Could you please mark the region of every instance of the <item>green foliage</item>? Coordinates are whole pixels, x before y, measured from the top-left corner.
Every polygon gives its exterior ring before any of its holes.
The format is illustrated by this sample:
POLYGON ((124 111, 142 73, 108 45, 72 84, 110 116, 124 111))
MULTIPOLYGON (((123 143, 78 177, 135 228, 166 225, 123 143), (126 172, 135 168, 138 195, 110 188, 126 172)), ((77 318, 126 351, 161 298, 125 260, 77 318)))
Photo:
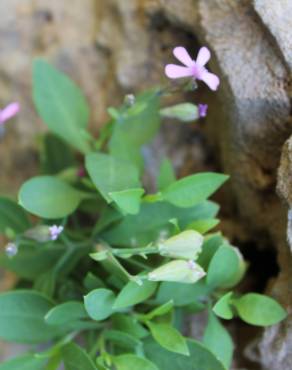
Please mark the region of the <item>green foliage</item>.
POLYGON ((8 249, 0 254, 0 266, 17 274, 16 290, 0 294, 0 339, 33 345, 50 341, 45 351, 35 354, 29 353, 1 364, 0 370, 55 370, 61 367, 67 370, 228 370, 232 359, 233 344, 230 336, 217 317, 231 319, 236 316, 253 325, 265 326, 280 322, 286 315, 284 309, 271 298, 255 293, 239 295, 235 287, 243 277, 246 267, 240 252, 219 233, 209 233, 218 223, 218 205, 207 199, 227 180, 228 176, 215 173, 198 173, 177 179, 171 162, 165 157, 155 177, 155 168, 149 168, 149 144, 160 128, 160 115, 187 121, 195 119, 198 114, 196 106, 188 103, 160 109, 160 104, 167 91, 157 89, 145 92, 135 97, 128 95, 120 108, 109 108, 110 121, 101 130, 96 140, 87 130, 89 115, 87 103, 79 88, 66 76, 42 60, 34 64, 33 79, 34 101, 38 112, 51 131, 41 142, 41 175, 24 182, 19 193, 19 205, 9 199, 0 197, 0 231, 10 244, 14 243, 16 253, 13 257, 8 249), (209 315, 202 344, 184 336, 184 317, 208 310, 209 315), (29 219, 26 211, 34 216, 29 219))
POLYGON ((50 326, 45 323, 44 318, 45 314, 53 307, 53 303, 44 296, 36 292, 23 290, 24 291, 17 291, 4 293, 0 294, 0 338, 8 341, 12 341, 22 343, 39 343, 48 341, 60 335, 60 328, 55 328, 50 326))
POLYGON ((240 318, 246 322, 252 325, 263 326, 268 326, 273 325, 283 320, 287 315, 286 311, 282 307, 282 306, 273 299, 267 296, 255 293, 248 293, 236 299, 233 299, 233 304, 237 311, 240 318))
POLYGON ((83 153, 90 152, 90 146, 87 140, 82 133, 87 127, 89 119, 89 109, 83 94, 77 86, 65 75, 60 72, 43 60, 36 60, 34 64, 33 73, 33 97, 36 108, 39 114, 51 131, 83 153))
POLYGON ((7 234, 12 233, 14 234, 21 233, 31 226, 26 214, 22 208, 13 201, 8 198, 0 197, 0 233, 7 234))
POLYGON ((27 211, 38 216, 49 219, 53 219, 62 218, 67 216, 74 212, 84 197, 84 194, 76 190, 65 182, 55 177, 49 176, 39 176, 26 181, 22 186, 19 193, 19 202, 27 211))

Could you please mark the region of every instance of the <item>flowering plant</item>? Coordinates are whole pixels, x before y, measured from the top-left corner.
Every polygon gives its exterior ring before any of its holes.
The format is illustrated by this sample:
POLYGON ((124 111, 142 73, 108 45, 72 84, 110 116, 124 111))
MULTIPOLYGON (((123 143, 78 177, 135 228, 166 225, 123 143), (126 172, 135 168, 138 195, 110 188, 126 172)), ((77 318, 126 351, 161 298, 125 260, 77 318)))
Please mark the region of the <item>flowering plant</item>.
MULTIPOLYGON (((155 89, 143 93, 136 97, 128 96, 121 108, 109 108, 110 121, 101 129, 97 140, 88 132, 89 110, 85 98, 77 86, 66 76, 45 62, 38 59, 33 67, 33 97, 37 111, 51 132, 43 137, 41 153, 41 175, 28 180, 21 186, 17 203, 5 197, 0 197, 0 231, 7 239, 6 253, 0 256, 0 265, 14 272, 18 277, 15 290, 0 294, 0 337, 7 341, 26 343, 32 346, 30 352, 1 364, 0 369, 55 370, 63 363, 66 370, 94 370, 99 369, 134 370, 208 370, 224 370, 230 367, 233 350, 233 340, 220 319, 229 320, 237 316, 251 325, 268 326, 281 321, 286 314, 283 308, 271 298, 257 293, 240 294, 234 290, 246 272, 246 265, 240 252, 219 232, 212 231, 217 224, 218 205, 208 199, 229 177, 218 173, 196 173, 177 180, 172 163, 167 158, 162 161, 157 177, 156 192, 149 193, 143 183, 145 167, 141 149, 150 142, 157 132, 162 118, 169 117, 183 121, 194 121, 207 114, 207 106, 188 103, 159 108, 166 90, 155 89), (204 311, 208 314, 202 342, 184 336, 185 315, 195 315, 204 311), (50 347, 40 351, 38 343, 50 343, 50 347)), ((203 81, 214 91, 219 87, 219 78, 204 67, 210 57, 210 51, 205 47, 200 50, 196 62, 191 59, 183 47, 174 48, 174 54, 186 67, 171 65, 166 66, 166 75, 171 78, 191 77, 203 81)), ((2 122, 16 114, 18 105, 0 112, 2 122)))

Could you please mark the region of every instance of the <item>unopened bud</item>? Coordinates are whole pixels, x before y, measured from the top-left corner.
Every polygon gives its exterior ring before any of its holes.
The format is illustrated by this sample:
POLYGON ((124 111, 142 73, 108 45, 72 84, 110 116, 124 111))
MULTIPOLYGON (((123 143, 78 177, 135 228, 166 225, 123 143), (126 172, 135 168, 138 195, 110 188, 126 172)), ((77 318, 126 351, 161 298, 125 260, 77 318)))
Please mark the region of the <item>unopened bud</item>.
POLYGON ((18 252, 18 246, 16 244, 12 243, 8 243, 5 248, 5 252, 8 257, 11 258, 15 256, 18 252))
POLYGON ((189 284, 197 282, 200 279, 206 275, 205 271, 196 263, 194 261, 178 260, 174 260, 154 270, 148 274, 148 279, 152 281, 165 281, 187 283, 189 284))
POLYGON ((203 240, 203 236, 199 233, 193 230, 186 230, 177 235, 174 236, 159 244, 158 248, 161 255, 173 258, 182 258, 188 260, 195 260, 198 256, 202 249, 203 240))
POLYGON ((37 241, 40 242, 45 242, 58 239, 58 238, 60 234, 63 230, 63 226, 59 226, 55 225, 51 226, 45 225, 38 225, 26 231, 24 234, 26 237, 37 241))
POLYGON ((135 96, 132 94, 127 94, 124 99, 125 104, 130 107, 134 105, 135 101, 135 96))

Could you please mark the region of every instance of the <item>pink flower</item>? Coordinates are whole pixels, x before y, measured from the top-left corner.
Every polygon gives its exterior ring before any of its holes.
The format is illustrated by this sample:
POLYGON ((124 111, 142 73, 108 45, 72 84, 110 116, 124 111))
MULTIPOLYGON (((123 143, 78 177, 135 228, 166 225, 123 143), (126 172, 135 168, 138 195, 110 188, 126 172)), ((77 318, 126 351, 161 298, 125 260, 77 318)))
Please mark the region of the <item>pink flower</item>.
POLYGON ((198 104, 198 110, 200 119, 201 118, 206 117, 207 113, 208 105, 206 104, 198 104))
POLYGON ((0 110, 0 125, 4 123, 8 120, 15 116, 19 111, 20 109, 19 103, 11 103, 2 110, 0 110))
POLYGON ((192 60, 190 56, 184 47, 176 47, 173 51, 174 56, 185 66, 170 64, 166 65, 165 69, 165 73, 169 78, 173 79, 185 77, 193 77, 194 79, 201 80, 207 84, 210 89, 214 91, 218 88, 220 81, 217 75, 209 72, 205 67, 211 56, 209 49, 207 47, 203 47, 199 50, 198 55, 196 60, 192 60))

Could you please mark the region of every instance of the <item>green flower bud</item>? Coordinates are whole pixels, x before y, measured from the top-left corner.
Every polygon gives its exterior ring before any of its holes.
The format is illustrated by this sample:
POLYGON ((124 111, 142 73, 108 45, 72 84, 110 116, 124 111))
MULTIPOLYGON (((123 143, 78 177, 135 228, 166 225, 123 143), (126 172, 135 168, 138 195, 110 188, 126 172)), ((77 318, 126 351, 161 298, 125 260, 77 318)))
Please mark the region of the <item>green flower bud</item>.
POLYGON ((199 233, 193 230, 186 230, 177 235, 174 236, 159 244, 158 249, 161 255, 173 258, 181 258, 189 260, 193 260, 197 259, 198 255, 202 249, 203 240, 203 236, 199 233))
POLYGON ((24 236, 30 239, 37 240, 35 241, 41 242, 45 242, 51 240, 50 227, 47 225, 39 225, 27 230, 24 234, 24 236))
POLYGON ((152 281, 165 281, 187 283, 189 284, 197 282, 200 279, 206 275, 205 271, 196 263, 194 261, 178 260, 174 260, 154 270, 148 274, 148 279, 152 281))

